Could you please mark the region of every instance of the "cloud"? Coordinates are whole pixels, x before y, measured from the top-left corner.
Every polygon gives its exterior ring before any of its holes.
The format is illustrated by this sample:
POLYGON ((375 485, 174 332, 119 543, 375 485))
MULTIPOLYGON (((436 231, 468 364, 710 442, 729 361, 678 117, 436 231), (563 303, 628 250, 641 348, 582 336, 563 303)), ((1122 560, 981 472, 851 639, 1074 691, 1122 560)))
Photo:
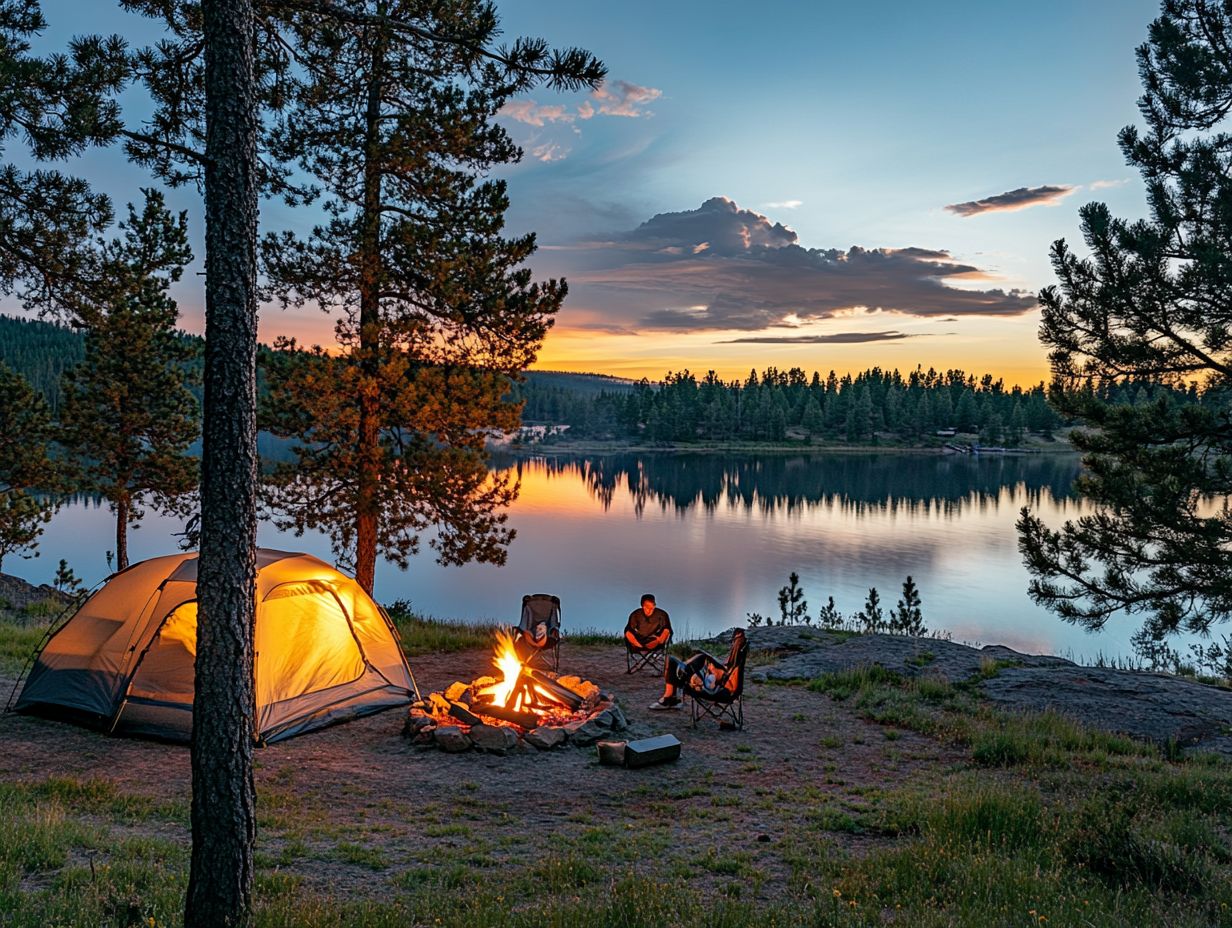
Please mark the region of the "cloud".
POLYGON ((1089 185, 1091 190, 1096 190, 1120 187, 1129 183, 1129 178, 1121 178, 1123 179, 1101 180, 1096 180, 1089 185))
POLYGON ((570 149, 566 148, 559 144, 552 142, 547 142, 531 149, 531 155, 541 162, 551 162, 564 159, 568 154, 570 149))
POLYGON ((815 335, 787 336, 761 336, 745 337, 721 341, 717 344, 855 344, 903 339, 918 336, 894 331, 884 331, 880 332, 851 332, 815 335))
POLYGON ((1079 187, 1071 185, 1045 185, 1032 188, 1022 187, 1000 194, 977 200, 947 205, 945 210, 961 217, 967 217, 995 211, 1015 211, 1039 205, 1052 205, 1076 191, 1079 187))
MULTIPOLYGON (((599 101, 598 112, 604 115, 635 118, 651 114, 643 109, 644 105, 660 98, 663 92, 659 89, 641 86, 621 80, 605 82, 593 91, 591 96, 599 101)), ((590 107, 588 103, 582 105, 590 107)))
MULTIPOLYGON (((590 120, 600 115, 615 117, 636 118, 654 115, 644 106, 662 96, 661 90, 620 80, 602 83, 590 93, 589 97, 575 106, 564 104, 545 105, 528 99, 508 101, 499 109, 499 114, 520 123, 540 129, 547 127, 560 126, 555 131, 558 136, 569 130, 575 136, 582 135, 578 123, 590 120)), ((531 156, 542 162, 562 161, 572 149, 558 141, 535 145, 538 140, 538 133, 528 139, 519 139, 519 144, 530 149, 531 156)))
POLYGON ((551 122, 559 122, 572 123, 576 117, 563 105, 542 105, 530 100, 519 100, 506 102, 499 111, 500 115, 507 116, 517 121, 536 127, 542 127, 551 122))
POLYGON ((795 209, 803 205, 803 201, 796 199, 790 199, 783 201, 774 201, 763 204, 763 208, 774 209, 795 209))
POLYGON ((499 109, 499 114, 534 127, 543 127, 550 123, 560 123, 571 124, 578 120, 589 120, 598 115, 631 118, 654 115, 643 106, 663 96, 661 90, 634 84, 621 80, 605 82, 591 92, 589 99, 583 101, 571 110, 567 104, 542 105, 532 100, 516 100, 507 102, 499 109))
POLYGON ((1017 316, 1035 309, 1038 303, 1032 294, 1016 290, 958 288, 946 282, 963 277, 968 284, 985 271, 954 259, 947 251, 914 247, 821 249, 802 247, 795 231, 725 197, 713 197, 692 210, 660 213, 634 229, 601 242, 582 243, 542 255, 539 270, 567 276, 571 290, 568 306, 591 319, 649 330, 703 331, 732 330, 753 332, 859 313, 886 312, 915 317, 1017 316))

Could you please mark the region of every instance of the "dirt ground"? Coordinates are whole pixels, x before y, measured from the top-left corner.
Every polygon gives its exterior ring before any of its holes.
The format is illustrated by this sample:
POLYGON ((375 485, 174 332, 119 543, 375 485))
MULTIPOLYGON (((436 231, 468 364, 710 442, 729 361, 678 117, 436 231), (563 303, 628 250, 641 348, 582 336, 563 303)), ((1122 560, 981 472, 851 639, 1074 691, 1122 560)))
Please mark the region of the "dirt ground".
MULTIPOLYGON (((729 733, 704 720, 694 731, 687 711, 651 712, 647 707, 660 693, 661 680, 647 673, 625 675, 623 649, 613 646, 568 648, 562 648, 562 672, 579 673, 617 696, 633 727, 622 738, 672 732, 684 743, 677 763, 634 771, 598 766, 594 747, 498 756, 470 753, 455 755, 412 747, 401 734, 404 710, 393 710, 263 748, 256 753, 261 865, 299 876, 307 886, 345 897, 380 894, 387 881, 441 873, 453 866, 499 867, 510 862, 584 858, 614 873, 662 869, 664 859, 675 861, 679 876, 703 884, 752 879, 754 895, 771 898, 800 890, 802 847, 859 850, 880 838, 835 826, 848 814, 864 813, 898 789, 925 788, 965 761, 955 749, 913 732, 892 730, 861 720, 842 704, 798 686, 749 684, 745 700, 746 729, 729 733)), ((37 781, 56 776, 110 780, 121 792, 187 808, 190 790, 187 747, 112 737, 70 725, 15 715, 0 716, 0 780, 37 781)), ((423 693, 488 672, 489 651, 420 656, 412 664, 423 693)), ((118 826, 188 844, 186 816, 178 821, 134 821, 118 826)), ((0 679, 0 691, 7 696, 13 680, 0 679)))

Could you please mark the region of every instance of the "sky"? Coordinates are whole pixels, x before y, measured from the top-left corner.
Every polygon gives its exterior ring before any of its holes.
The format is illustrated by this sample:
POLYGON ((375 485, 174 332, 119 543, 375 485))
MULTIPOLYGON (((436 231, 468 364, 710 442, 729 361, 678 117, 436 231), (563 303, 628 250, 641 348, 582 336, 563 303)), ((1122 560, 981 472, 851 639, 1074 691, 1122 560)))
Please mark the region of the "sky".
MULTIPOLYGON (((1120 216, 1145 216, 1142 185, 1115 145, 1118 129, 1137 120, 1138 79, 1134 52, 1159 9, 1155 0, 1039 0, 1030 4, 763 2, 497 0, 506 38, 527 35, 588 49, 605 62, 610 76, 599 90, 564 94, 538 89, 507 105, 499 118, 526 153, 522 163, 500 170, 510 187, 509 232, 535 231, 540 247, 531 264, 537 276, 565 277, 570 292, 535 366, 657 379, 669 370, 715 371, 730 379, 770 365, 847 372, 872 366, 958 368, 1028 385, 1048 376, 1035 295, 1053 281, 1048 248, 1060 237, 1081 249, 1078 208, 1099 199, 1120 216)), ((148 24, 99 1, 46 0, 49 47, 75 33, 120 31, 137 43, 154 37, 148 24)), ((93 154, 78 171, 123 204, 148 180, 114 151, 93 154)), ((262 307, 261 338, 285 334, 325 344, 333 325, 322 312, 262 307)), ((176 291, 186 329, 201 331, 201 276, 191 272, 176 291)), ((200 199, 190 190, 172 192, 171 204, 188 210, 198 256, 202 250, 200 199)), ((266 228, 306 226, 306 215, 269 203, 261 215, 266 228)))

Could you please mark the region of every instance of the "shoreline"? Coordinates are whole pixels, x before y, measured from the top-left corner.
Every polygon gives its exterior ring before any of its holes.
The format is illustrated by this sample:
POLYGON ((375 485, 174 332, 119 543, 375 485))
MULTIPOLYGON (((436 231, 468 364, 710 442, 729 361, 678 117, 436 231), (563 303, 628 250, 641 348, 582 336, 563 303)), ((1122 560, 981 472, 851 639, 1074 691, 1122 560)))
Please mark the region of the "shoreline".
POLYGON ((935 456, 980 457, 988 456, 1007 457, 1066 454, 1075 455, 1080 453, 1065 439, 1057 439, 1052 442, 1032 444, 1006 451, 989 451, 969 454, 951 451, 942 446, 885 444, 881 445, 817 444, 792 442, 786 443, 635 443, 597 440, 557 441, 545 444, 535 443, 490 445, 488 449, 516 455, 525 455, 649 453, 746 454, 760 453, 769 454, 813 453, 820 454, 913 454, 935 456))

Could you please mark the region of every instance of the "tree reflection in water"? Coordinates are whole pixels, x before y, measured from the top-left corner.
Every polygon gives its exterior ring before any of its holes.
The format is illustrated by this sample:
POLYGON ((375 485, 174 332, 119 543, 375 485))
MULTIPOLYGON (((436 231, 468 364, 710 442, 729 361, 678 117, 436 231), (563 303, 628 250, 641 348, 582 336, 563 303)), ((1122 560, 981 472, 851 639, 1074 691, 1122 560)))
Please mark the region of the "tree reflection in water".
POLYGON ((547 455, 522 458, 495 454, 492 463, 496 469, 538 467, 552 476, 580 478, 597 501, 608 511, 623 488, 640 517, 649 505, 683 514, 696 507, 713 513, 720 505, 768 514, 795 513, 822 506, 848 513, 882 512, 935 513, 954 517, 971 507, 979 509, 1005 504, 1037 506, 1045 496, 1062 506, 1076 498, 1072 485, 1081 468, 1077 456, 1065 454, 1007 455, 942 455, 855 453, 738 454, 704 453, 626 453, 605 455, 547 455))

